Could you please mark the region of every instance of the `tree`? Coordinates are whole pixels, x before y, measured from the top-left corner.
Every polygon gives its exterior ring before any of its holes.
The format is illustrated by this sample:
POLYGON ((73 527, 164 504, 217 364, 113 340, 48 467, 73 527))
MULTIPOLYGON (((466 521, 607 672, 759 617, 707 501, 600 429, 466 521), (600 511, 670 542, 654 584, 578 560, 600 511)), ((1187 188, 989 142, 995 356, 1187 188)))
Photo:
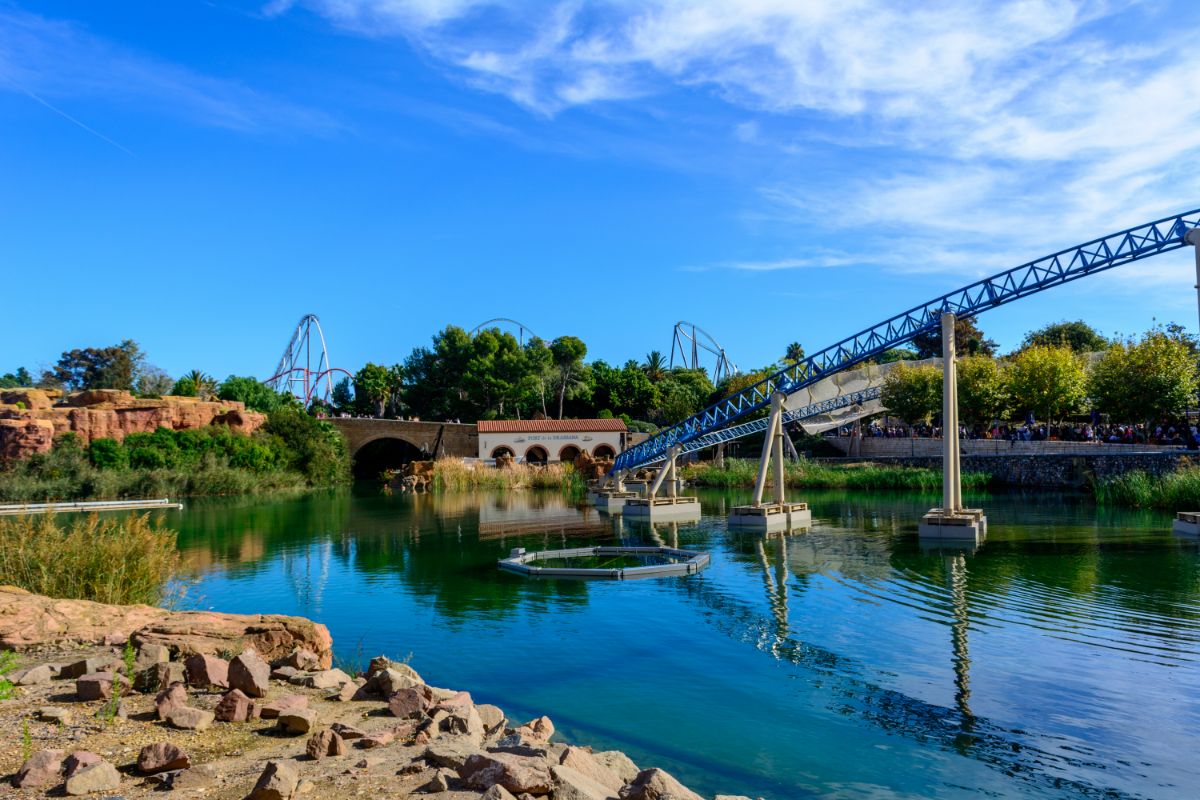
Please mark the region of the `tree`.
POLYGON ((1088 353, 1105 351, 1110 343, 1104 336, 1082 320, 1064 321, 1050 324, 1026 334, 1022 342, 1022 349, 1032 346, 1065 346, 1077 353, 1088 353))
POLYGON ((43 376, 43 382, 61 386, 68 390, 105 389, 133 390, 145 357, 134 340, 124 340, 120 344, 109 347, 79 349, 63 352, 53 370, 48 370, 43 376))
POLYGON ((1049 422, 1061 420, 1065 416, 1082 410, 1086 394, 1086 373, 1081 358, 1068 347, 1034 345, 1023 350, 1014 357, 1006 372, 1009 393, 1016 409, 1030 412, 1049 422))
POLYGON ((971 356, 958 360, 956 365, 959 411, 964 421, 970 423, 985 423, 1006 418, 1009 412, 1010 400, 1005 376, 1000 364, 994 359, 984 356, 971 356))
POLYGON ((157 366, 147 364, 143 368, 137 382, 137 393, 143 396, 161 396, 170 394, 175 383, 166 372, 157 366))
POLYGON ((1181 416, 1194 403, 1200 383, 1196 361, 1186 343, 1162 330, 1151 330, 1138 342, 1114 342, 1093 366, 1088 381, 1089 394, 1097 408, 1121 421, 1140 421, 1149 424, 1157 420, 1181 416))
POLYGON ((653 382, 661 381, 665 376, 667 368, 667 362, 663 355, 660 351, 654 350, 647 354, 645 361, 642 368, 647 377, 653 382))
POLYGON ((383 417, 386 404, 392 390, 392 381, 393 377, 388 368, 369 362, 356 372, 354 378, 354 393, 357 398, 373 406, 374 416, 383 417))
POLYGON ((918 360, 918 354, 915 350, 907 348, 893 348, 884 352, 874 360, 880 364, 891 363, 904 360, 918 360))
POLYGON ((220 385, 217 395, 221 400, 242 402, 247 409, 264 413, 271 413, 283 407, 297 404, 291 394, 280 394, 254 377, 230 376, 220 385))
POLYGON ((701 369, 691 369, 677 368, 668 372, 657 388, 661 394, 661 401, 657 413, 650 416, 658 417, 655 421, 666 424, 673 424, 682 420, 703 409, 714 388, 705 371, 701 369))
POLYGON ((931 417, 940 410, 942 403, 942 370, 932 365, 914 366, 901 362, 890 370, 884 380, 881 392, 881 401, 889 411, 911 425, 928 423, 931 417))
POLYGON ((217 381, 211 376, 200 370, 194 369, 184 375, 176 382, 175 391, 177 395, 198 397, 203 400, 209 399, 216 395, 218 387, 217 381))
POLYGON ((797 342, 793 342, 788 345, 786 349, 783 361, 788 364, 795 364, 805 359, 805 352, 803 347, 797 342))
POLYGON ((575 336, 560 336, 551 343, 550 348, 553 364, 556 371, 556 381, 558 389, 558 418, 562 420, 564 403, 569 390, 577 386, 583 369, 583 360, 587 352, 586 344, 575 336))
POLYGON ((354 402, 354 397, 351 385, 351 379, 348 377, 343 377, 339 382, 334 385, 331 396, 333 407, 336 411, 343 413, 347 413, 353 408, 354 402))
MULTIPOLYGON (((973 317, 955 317, 955 343, 956 355, 960 357, 974 355, 994 356, 998 346, 996 342, 987 338, 977 325, 973 317)), ((912 342, 916 349, 918 358, 923 359, 943 356, 942 347, 941 327, 939 323, 933 331, 919 335, 912 342)))
POLYGON ((13 373, 6 373, 0 376, 0 388, 24 388, 33 386, 33 379, 29 372, 24 367, 20 367, 13 373))

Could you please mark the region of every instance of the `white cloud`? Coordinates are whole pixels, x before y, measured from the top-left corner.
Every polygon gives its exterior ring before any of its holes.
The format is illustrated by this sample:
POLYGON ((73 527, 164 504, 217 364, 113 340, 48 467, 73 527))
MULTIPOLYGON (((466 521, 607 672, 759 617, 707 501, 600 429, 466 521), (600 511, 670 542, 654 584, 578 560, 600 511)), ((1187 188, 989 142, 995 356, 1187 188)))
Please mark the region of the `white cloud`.
MULTIPOLYGON (((1161 0, 934 0, 916 5, 881 0, 742 0, 736 3, 694 0, 595 3, 505 4, 472 0, 405 2, 398 0, 295 0, 345 27, 373 35, 402 35, 474 86, 500 94, 547 119, 571 107, 601 107, 682 90, 708 92, 743 118, 733 126, 733 140, 765 145, 760 119, 768 119, 781 158, 778 181, 760 192, 767 204, 756 216, 821 230, 854 228, 862 231, 860 251, 887 252, 895 269, 936 269, 975 274, 979 265, 1002 261, 1011 264, 1195 204, 1200 194, 1200 175, 1190 167, 1200 154, 1200 92, 1194 91, 1200 56, 1193 45, 1198 29, 1184 3, 1161 0), (820 175, 810 168, 815 159, 837 175, 820 175), (792 130, 790 142, 777 131, 792 130)), ((763 263, 810 265, 804 258, 763 263)))

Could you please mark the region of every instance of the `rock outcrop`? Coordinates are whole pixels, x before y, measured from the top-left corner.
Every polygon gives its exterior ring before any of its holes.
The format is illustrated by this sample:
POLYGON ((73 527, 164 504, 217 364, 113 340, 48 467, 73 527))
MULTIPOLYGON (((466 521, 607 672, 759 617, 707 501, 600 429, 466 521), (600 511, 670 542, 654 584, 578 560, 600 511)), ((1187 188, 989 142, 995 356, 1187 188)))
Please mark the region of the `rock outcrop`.
POLYGON ((99 438, 122 440, 130 433, 151 432, 160 427, 176 430, 198 428, 213 424, 224 424, 237 431, 250 434, 266 422, 265 414, 245 410, 243 402, 201 400, 197 398, 168 396, 156 399, 135 398, 128 392, 117 390, 92 390, 71 394, 62 400, 59 392, 35 389, 0 390, 0 461, 16 459, 50 449, 54 437, 68 432, 75 433, 85 445, 99 438))
POLYGON ((131 640, 135 647, 147 644, 164 645, 176 657, 196 653, 211 655, 224 651, 238 651, 246 647, 252 648, 267 661, 285 658, 297 648, 303 648, 316 656, 321 666, 328 667, 332 662, 332 640, 326 626, 303 618, 281 615, 242 615, 211 612, 174 612, 145 605, 113 605, 81 600, 56 599, 33 594, 16 587, 0 585, 0 649, 24 650, 71 645, 103 644, 131 640))

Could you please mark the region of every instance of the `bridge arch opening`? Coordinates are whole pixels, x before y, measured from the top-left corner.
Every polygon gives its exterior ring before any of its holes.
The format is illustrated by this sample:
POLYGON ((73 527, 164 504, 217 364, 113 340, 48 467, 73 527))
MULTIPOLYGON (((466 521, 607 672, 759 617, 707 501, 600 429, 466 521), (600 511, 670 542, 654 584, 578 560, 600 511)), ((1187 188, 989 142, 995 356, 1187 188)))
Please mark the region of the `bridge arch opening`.
POLYGON ((560 450, 559 457, 560 461, 568 463, 573 463, 580 454, 580 449, 573 445, 567 445, 560 450))
POLYGON ((525 453, 525 459, 526 463, 543 465, 548 462, 548 453, 545 448, 535 445, 528 448, 525 453))
POLYGON ((399 469, 411 461, 425 460, 425 454, 413 444, 403 439, 392 437, 381 437, 366 443, 355 453, 353 471, 355 479, 376 479, 385 469, 399 469))
POLYGON ((594 449, 593 456, 598 459, 609 459, 614 458, 616 454, 614 448, 607 444, 599 444, 594 449))

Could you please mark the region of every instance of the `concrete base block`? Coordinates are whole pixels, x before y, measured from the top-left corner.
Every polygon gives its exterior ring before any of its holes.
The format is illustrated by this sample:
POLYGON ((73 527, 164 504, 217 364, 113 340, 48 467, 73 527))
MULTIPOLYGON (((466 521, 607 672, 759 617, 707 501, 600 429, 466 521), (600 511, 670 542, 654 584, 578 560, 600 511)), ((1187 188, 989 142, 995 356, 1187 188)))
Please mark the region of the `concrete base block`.
POLYGON ((654 522, 663 521, 698 521, 701 517, 701 507, 698 498, 687 496, 674 497, 639 498, 626 501, 623 512, 626 519, 641 520, 654 522))
POLYGON ((1178 535, 1189 536, 1195 537, 1200 535, 1200 512, 1178 512, 1173 524, 1173 532, 1178 535))
POLYGON ((628 500, 640 498, 638 493, 629 491, 623 492, 605 490, 589 492, 589 503, 600 510, 611 512, 621 512, 628 500))
POLYGON ((771 503, 758 506, 751 505, 734 507, 729 515, 729 527, 741 530, 769 532, 786 531, 811 527, 811 512, 806 503, 771 503))
POLYGON ((938 539, 974 541, 981 541, 987 531, 987 521, 981 509, 960 509, 947 514, 941 507, 930 510, 922 519, 918 531, 919 537, 923 539, 938 539))

